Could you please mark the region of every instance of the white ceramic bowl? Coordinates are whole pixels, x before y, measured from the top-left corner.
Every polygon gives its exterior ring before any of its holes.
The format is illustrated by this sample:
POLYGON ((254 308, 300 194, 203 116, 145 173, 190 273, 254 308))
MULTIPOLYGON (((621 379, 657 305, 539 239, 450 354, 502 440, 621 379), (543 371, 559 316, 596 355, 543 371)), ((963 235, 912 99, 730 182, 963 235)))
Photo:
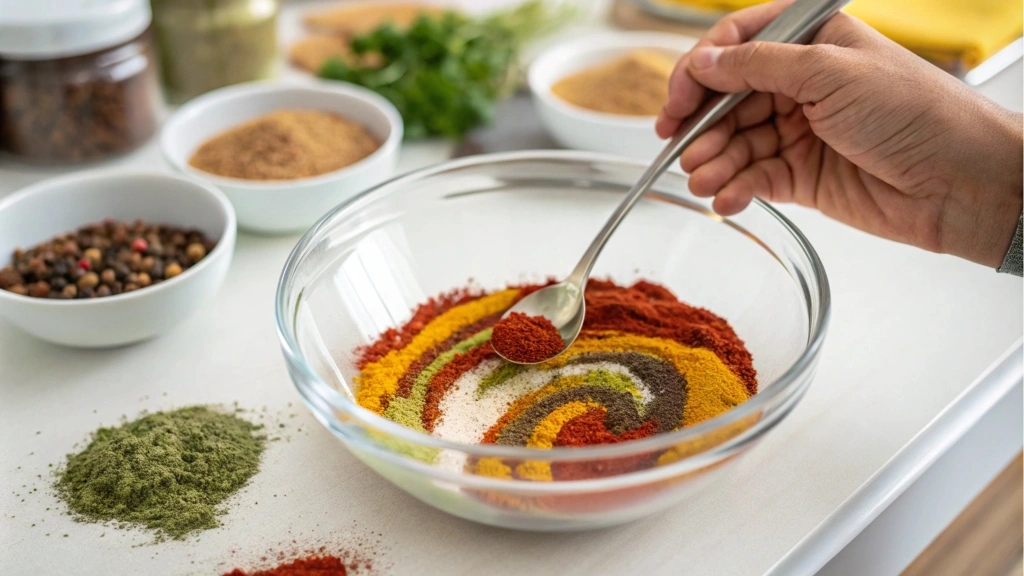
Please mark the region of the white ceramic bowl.
POLYGON ((15 248, 29 248, 55 236, 107 218, 125 221, 140 219, 150 222, 198 229, 218 243, 199 263, 173 278, 139 290, 114 296, 84 300, 55 300, 22 296, 0 289, 0 315, 25 331, 42 339, 69 346, 97 348, 123 345, 147 339, 164 332, 194 313, 218 291, 229 269, 236 238, 235 214, 227 198, 214 187, 174 175, 103 170, 62 176, 33 185, 0 200, 0 267, 6 266, 15 248))
POLYGON ((176 169, 192 177, 214 184, 226 194, 235 208, 240 228, 265 233, 284 233, 304 230, 337 204, 390 177, 394 171, 403 134, 403 125, 399 113, 391 103, 371 91, 347 83, 311 81, 293 84, 262 82, 242 84, 217 90, 192 100, 177 111, 164 126, 159 140, 166 160, 176 169), (191 167, 188 161, 197 148, 211 138, 242 123, 280 109, 317 109, 337 113, 361 124, 382 143, 381 147, 368 157, 345 168, 314 177, 283 181, 257 181, 217 176, 191 167))
POLYGON ((574 149, 623 155, 648 160, 656 156, 664 145, 654 132, 655 117, 641 117, 611 114, 589 110, 570 104, 551 93, 552 85, 567 76, 612 60, 636 49, 648 49, 663 52, 674 60, 679 58, 695 44, 696 39, 675 34, 642 32, 617 32, 585 36, 556 45, 540 55, 534 60, 529 69, 529 84, 537 110, 543 124, 550 134, 560 145, 574 149))

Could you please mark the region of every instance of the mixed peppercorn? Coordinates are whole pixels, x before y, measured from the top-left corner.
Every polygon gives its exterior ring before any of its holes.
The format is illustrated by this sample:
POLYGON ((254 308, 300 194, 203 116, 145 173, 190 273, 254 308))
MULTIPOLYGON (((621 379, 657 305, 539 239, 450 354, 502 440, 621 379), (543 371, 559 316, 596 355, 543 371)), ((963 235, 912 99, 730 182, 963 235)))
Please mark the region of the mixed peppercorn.
POLYGON ((63 299, 106 297, 145 288, 178 275, 204 258, 216 244, 197 230, 148 223, 139 220, 129 223, 109 219, 102 222, 81 227, 77 231, 59 235, 48 241, 26 250, 14 250, 12 264, 0 270, 0 289, 29 297, 63 299))

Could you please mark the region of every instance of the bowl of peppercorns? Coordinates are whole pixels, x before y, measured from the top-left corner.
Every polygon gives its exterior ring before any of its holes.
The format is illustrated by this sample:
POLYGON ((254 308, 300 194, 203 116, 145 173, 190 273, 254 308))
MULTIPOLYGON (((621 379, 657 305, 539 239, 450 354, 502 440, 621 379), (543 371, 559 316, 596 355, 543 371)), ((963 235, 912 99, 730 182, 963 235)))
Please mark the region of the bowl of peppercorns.
POLYGON ((60 177, 35 184, 0 200, 0 317, 41 339, 68 346, 99 348, 130 344, 159 335, 193 314, 219 290, 230 266, 236 236, 236 219, 229 200, 215 187, 174 175, 103 170, 60 177))

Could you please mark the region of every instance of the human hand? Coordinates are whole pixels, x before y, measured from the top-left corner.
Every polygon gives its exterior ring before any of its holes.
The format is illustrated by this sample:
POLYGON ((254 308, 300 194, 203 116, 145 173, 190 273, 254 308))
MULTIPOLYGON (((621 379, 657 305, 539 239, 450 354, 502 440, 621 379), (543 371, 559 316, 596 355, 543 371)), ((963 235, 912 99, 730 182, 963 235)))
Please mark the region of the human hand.
POLYGON ((793 202, 820 210, 825 215, 875 235, 934 251, 952 254, 993 267, 1000 266, 1021 214, 1024 137, 1021 115, 1004 110, 959 81, 892 42, 857 19, 841 13, 825 24, 808 46, 747 41, 792 2, 783 0, 738 11, 719 21, 677 65, 670 82, 669 100, 656 122, 658 135, 666 139, 701 105, 708 88, 721 92, 756 91, 727 116, 695 141, 681 155, 681 165, 690 175, 690 190, 699 197, 715 197, 713 208, 724 216, 740 212, 756 197, 775 202, 793 202))

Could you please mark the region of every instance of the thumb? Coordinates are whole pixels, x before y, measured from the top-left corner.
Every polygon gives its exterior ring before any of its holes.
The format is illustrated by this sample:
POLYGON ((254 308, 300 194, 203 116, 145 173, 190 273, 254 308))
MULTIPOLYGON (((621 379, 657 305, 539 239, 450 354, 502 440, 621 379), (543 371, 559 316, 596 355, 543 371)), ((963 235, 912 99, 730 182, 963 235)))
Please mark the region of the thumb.
POLYGON ((695 49, 691 55, 688 70, 693 78, 702 85, 720 92, 740 92, 750 89, 761 92, 781 94, 801 103, 815 103, 836 90, 844 75, 844 65, 841 55, 842 48, 832 45, 818 44, 809 46, 757 41, 726 47, 709 46, 695 49))

